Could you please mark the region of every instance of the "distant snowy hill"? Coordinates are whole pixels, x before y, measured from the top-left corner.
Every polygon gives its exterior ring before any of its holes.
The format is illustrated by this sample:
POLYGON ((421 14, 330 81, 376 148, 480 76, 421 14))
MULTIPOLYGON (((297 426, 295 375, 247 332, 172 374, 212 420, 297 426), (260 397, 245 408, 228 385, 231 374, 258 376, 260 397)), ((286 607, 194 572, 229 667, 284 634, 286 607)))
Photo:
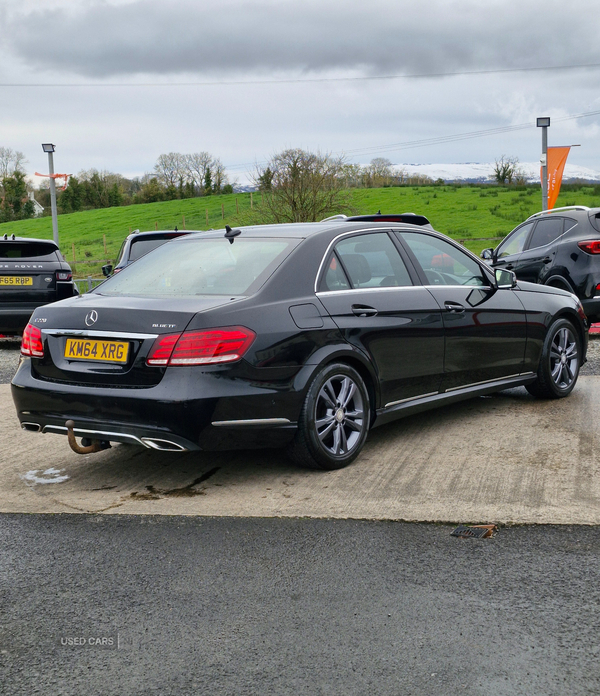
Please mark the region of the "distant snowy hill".
MULTIPOLYGON (((395 164, 394 168, 403 170, 410 175, 420 175, 427 176, 435 181, 440 178, 447 182, 462 181, 472 183, 482 183, 490 180, 493 175, 494 163, 464 163, 460 164, 395 164)), ((584 167, 566 164, 562 181, 581 180, 595 182, 600 182, 600 172, 584 167)), ((540 163, 528 163, 522 162, 518 166, 525 172, 528 182, 535 183, 540 181, 540 163)))

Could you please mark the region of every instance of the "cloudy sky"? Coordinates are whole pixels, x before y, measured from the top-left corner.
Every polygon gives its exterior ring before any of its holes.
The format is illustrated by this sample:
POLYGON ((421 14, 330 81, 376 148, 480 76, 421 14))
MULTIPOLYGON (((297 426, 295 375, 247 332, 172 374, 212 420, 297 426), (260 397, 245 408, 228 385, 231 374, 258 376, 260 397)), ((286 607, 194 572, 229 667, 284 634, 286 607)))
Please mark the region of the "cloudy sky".
POLYGON ((380 155, 398 163, 490 162, 505 154, 529 163, 540 159, 541 133, 535 126, 536 116, 550 116, 549 145, 582 144, 571 153, 570 162, 600 171, 600 42, 598 38, 597 2, 590 0, 502 0, 215 0, 0 0, 0 145, 25 152, 30 173, 48 168, 40 143, 56 143, 55 169, 69 174, 94 167, 133 176, 150 171, 160 153, 208 151, 222 159, 233 177, 243 181, 253 165, 288 146, 346 155, 347 161, 365 163, 380 155), (472 134, 493 131, 478 138, 472 134))

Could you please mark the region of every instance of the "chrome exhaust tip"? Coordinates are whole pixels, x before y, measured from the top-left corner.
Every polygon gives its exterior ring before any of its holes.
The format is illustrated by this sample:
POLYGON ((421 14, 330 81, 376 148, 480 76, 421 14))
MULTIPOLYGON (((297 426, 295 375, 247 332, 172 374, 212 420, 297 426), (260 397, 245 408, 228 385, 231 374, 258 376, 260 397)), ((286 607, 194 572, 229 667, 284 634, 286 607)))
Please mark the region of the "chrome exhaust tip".
POLYGON ((150 438, 142 437, 141 440, 147 447, 161 451, 167 451, 180 452, 187 451, 187 449, 181 445, 177 443, 167 440, 155 438, 150 438))
POLYGON ((39 432, 41 431, 41 427, 39 424, 31 422, 22 422, 20 427, 24 430, 31 432, 39 432))

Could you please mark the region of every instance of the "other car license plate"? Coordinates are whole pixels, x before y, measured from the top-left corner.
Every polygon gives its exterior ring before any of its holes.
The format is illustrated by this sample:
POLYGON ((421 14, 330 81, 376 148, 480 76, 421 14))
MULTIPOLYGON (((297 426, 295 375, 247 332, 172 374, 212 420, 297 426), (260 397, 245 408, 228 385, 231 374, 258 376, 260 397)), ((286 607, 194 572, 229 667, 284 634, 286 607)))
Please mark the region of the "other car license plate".
POLYGON ((0 276, 0 286, 29 286, 33 285, 33 278, 24 276, 0 276))
POLYGON ((116 363, 126 363, 128 358, 129 342, 124 342, 95 340, 81 339, 74 339, 68 338, 66 342, 64 357, 68 359, 116 363))

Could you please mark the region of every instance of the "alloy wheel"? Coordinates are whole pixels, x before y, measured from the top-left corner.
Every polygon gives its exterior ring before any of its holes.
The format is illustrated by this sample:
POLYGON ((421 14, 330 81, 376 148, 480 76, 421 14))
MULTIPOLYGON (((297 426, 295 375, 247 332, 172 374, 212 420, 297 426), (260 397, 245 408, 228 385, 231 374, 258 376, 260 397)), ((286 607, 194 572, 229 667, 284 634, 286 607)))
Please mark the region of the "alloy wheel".
POLYGON ((552 379, 555 385, 561 389, 567 389, 572 385, 577 376, 579 363, 578 346, 576 338, 572 331, 566 327, 562 327, 557 331, 552 340, 550 350, 550 370, 552 379))
POLYGON ((318 438, 322 446, 330 455, 339 456, 349 453, 360 443, 364 431, 367 426, 367 420, 360 390, 352 378, 346 375, 334 375, 323 384, 317 396, 315 407, 315 426, 318 438))

